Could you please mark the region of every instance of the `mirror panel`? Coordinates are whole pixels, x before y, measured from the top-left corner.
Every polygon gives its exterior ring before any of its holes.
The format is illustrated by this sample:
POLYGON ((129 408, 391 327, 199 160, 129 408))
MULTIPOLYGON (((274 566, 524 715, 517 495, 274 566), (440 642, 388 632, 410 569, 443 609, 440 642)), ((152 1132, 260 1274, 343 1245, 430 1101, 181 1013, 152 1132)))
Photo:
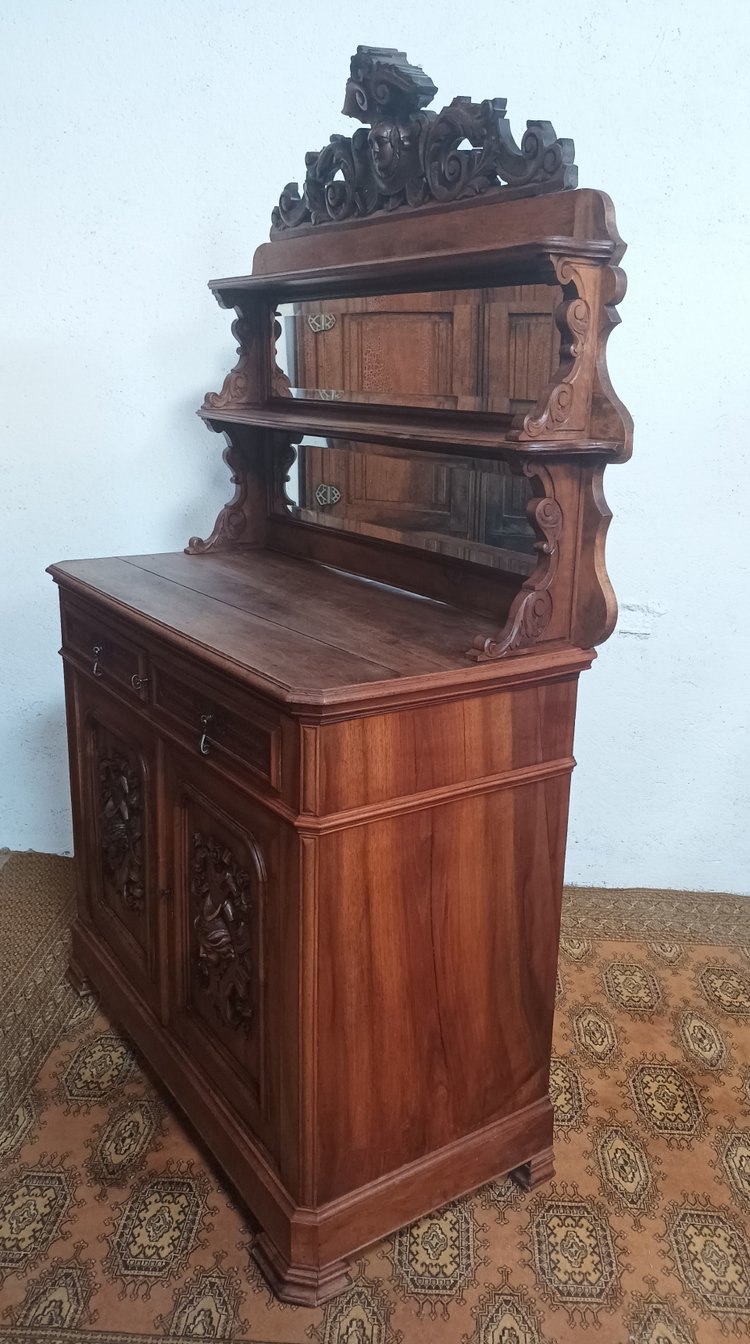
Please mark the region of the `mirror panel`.
POLYGON ((533 487, 526 477, 513 473, 506 462, 448 456, 387 446, 338 439, 307 436, 301 442, 284 487, 285 500, 279 509, 302 521, 434 551, 526 576, 536 568, 535 535, 526 513, 533 487))
POLYGON ((553 316, 563 296, 559 285, 531 285, 316 300, 278 305, 281 335, 277 344, 277 362, 290 378, 292 396, 304 400, 333 400, 351 403, 397 405, 420 408, 514 414, 532 409, 559 363, 560 333, 553 316))

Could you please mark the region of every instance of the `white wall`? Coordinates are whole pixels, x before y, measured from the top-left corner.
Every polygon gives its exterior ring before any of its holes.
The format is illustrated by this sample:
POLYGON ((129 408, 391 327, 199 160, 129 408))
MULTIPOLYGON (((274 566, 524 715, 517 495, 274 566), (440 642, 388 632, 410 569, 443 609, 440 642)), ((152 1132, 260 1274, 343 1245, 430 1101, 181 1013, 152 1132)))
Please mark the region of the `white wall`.
POLYGON ((228 492, 218 438, 204 430, 192 411, 234 361, 228 321, 204 287, 209 277, 247 271, 281 186, 302 174, 304 152, 349 126, 338 115, 350 53, 359 41, 402 46, 440 85, 440 97, 506 95, 517 136, 526 117, 548 117, 576 142, 581 184, 604 187, 616 201, 631 283, 609 359, 617 388, 636 418, 633 463, 608 472, 608 495, 615 512, 608 561, 622 607, 621 626, 581 685, 568 867, 570 882, 750 891, 748 685, 748 315, 746 96, 749 20, 745 0, 579 3, 474 0, 468 22, 443 0, 422 5, 232 0, 1 0, 0 87, 6 114, 0 149, 2 293, 0 332, 2 475, 2 718, 0 729, 0 844, 65 852, 70 842, 56 592, 43 567, 56 559, 180 548, 192 531, 205 533, 228 492))

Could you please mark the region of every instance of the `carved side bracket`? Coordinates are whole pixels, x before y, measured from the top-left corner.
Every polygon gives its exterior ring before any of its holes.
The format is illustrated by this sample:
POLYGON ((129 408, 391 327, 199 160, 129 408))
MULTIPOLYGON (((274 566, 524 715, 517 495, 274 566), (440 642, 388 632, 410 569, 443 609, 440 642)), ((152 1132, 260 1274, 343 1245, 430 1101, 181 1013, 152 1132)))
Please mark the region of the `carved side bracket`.
POLYGON ((256 540, 249 509, 248 464, 246 451, 225 433, 227 444, 223 453, 223 459, 230 471, 230 479, 235 488, 234 496, 219 512, 211 534, 205 540, 195 536, 191 537, 185 549, 186 554, 203 554, 210 551, 224 549, 243 543, 250 543, 256 540))
POLYGON ((238 362, 226 377, 219 393, 206 393, 202 407, 205 411, 219 411, 250 404, 257 400, 257 371, 256 344, 258 337, 258 315, 254 313, 249 317, 240 314, 232 324, 231 331, 238 344, 237 348, 238 362))
POLYGON ((543 636, 553 616, 553 587, 559 564, 559 541, 563 526, 563 513, 554 494, 554 485, 549 471, 534 460, 524 462, 516 469, 532 480, 535 493, 528 505, 527 513, 537 538, 535 545, 540 561, 533 573, 526 579, 512 603, 505 627, 495 640, 477 637, 474 648, 466 655, 477 661, 489 661, 533 644, 543 636))
POLYGON ((297 183, 287 184, 272 215, 272 236, 283 236, 302 226, 338 222, 404 206, 416 208, 433 203, 449 202, 485 193, 528 194, 575 187, 577 180, 572 140, 560 139, 547 121, 529 121, 520 146, 515 143, 506 119, 506 99, 493 97, 478 104, 459 96, 439 113, 425 109, 438 89, 421 68, 410 65, 405 54, 394 49, 360 46, 352 59, 343 112, 365 124, 351 138, 335 134, 324 149, 306 153, 306 176, 301 195, 297 183))
POLYGON ((520 442, 572 438, 588 433, 593 377, 596 355, 596 330, 593 316, 598 312, 601 274, 599 267, 585 265, 567 257, 553 259, 556 277, 563 288, 564 298, 555 315, 557 325, 561 332, 560 361, 558 368, 533 409, 515 420, 509 437, 520 442))
POLYGON ((581 467, 580 538, 577 561, 576 589, 577 601, 573 615, 572 638, 582 648, 593 647, 607 639, 615 628, 617 617, 617 601, 606 569, 605 542, 612 515, 604 494, 603 484, 604 464, 592 463, 581 467))
POLYGON ((269 504, 277 511, 286 512, 286 506, 293 502, 287 497, 285 488, 296 453, 295 445, 301 436, 278 432, 273 434, 238 425, 222 431, 219 424, 210 426, 223 433, 226 441, 223 459, 230 471, 230 479, 235 488, 234 495, 220 511, 210 535, 205 540, 193 535, 185 549, 185 553, 196 555, 243 546, 264 544, 269 504), (270 475, 265 475, 269 441, 271 456, 270 475))
POLYGON ((295 507, 297 502, 290 497, 286 489, 289 482, 291 469, 297 459, 298 453, 297 446, 302 435, 292 436, 288 434, 275 433, 272 438, 273 466, 272 472, 273 510, 286 514, 291 507, 295 507))
POLYGON ((290 380, 288 374, 279 366, 277 358, 277 345, 282 329, 277 315, 273 321, 270 356, 271 378, 271 395, 275 397, 292 397, 290 380))
POLYGON ((600 311, 600 322, 597 345, 590 422, 591 437, 617 441, 622 445, 616 459, 621 462, 629 459, 632 453, 633 422, 630 414, 617 395, 612 385, 607 365, 607 342, 612 331, 620 322, 617 306, 625 295, 627 284, 625 272, 618 266, 613 265, 603 270, 601 278, 600 311))
POLYGON ((247 312, 238 312, 231 329, 237 343, 238 361, 225 379, 220 393, 206 393, 201 409, 205 412, 221 412, 261 404, 266 398, 265 378, 270 371, 269 390, 273 397, 288 397, 292 395, 288 375, 277 364, 276 345, 281 333, 281 326, 277 319, 268 324, 266 310, 259 304, 248 308, 247 312), (264 338, 264 325, 268 336, 264 338))

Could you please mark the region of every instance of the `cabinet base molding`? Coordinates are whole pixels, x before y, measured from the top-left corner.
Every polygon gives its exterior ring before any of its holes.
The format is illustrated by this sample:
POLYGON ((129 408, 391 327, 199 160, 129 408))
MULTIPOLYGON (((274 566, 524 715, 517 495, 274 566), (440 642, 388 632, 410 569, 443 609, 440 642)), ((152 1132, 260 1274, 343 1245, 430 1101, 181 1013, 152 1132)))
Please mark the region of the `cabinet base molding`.
POLYGON ((346 1261, 338 1259, 320 1269, 305 1265, 293 1264, 284 1258, 266 1233, 260 1233, 252 1248, 253 1257, 279 1300, 293 1304, 311 1307, 321 1305, 348 1288, 351 1282, 351 1271, 346 1261))
POLYGON ((239 1118, 215 1095, 204 1089, 191 1059, 131 988, 120 967, 82 920, 73 925, 73 961, 77 980, 95 985, 100 992, 105 1010, 130 1037, 200 1137, 262 1229, 253 1248, 253 1256, 281 1301, 308 1306, 321 1304, 346 1289, 349 1283, 349 1260, 370 1245, 437 1208, 509 1173, 529 1190, 553 1175, 552 1152, 553 1110, 548 1094, 504 1117, 337 1199, 313 1208, 297 1205, 264 1153, 239 1118))

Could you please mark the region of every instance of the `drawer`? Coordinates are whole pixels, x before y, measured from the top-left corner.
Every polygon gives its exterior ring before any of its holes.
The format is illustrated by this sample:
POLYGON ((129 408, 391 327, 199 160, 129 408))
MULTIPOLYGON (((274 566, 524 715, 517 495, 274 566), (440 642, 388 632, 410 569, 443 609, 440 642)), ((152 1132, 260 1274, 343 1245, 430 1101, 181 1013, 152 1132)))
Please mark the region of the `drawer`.
POLYGON ((67 600, 62 605, 62 626, 63 648, 79 657, 86 664, 91 675, 99 681, 103 687, 111 686, 126 690, 134 699, 147 700, 149 680, 147 654, 138 642, 107 617, 102 618, 95 607, 80 606, 67 600))
POLYGON ((218 678, 203 676, 179 660, 167 663, 154 658, 151 664, 153 709, 179 731, 189 746, 218 765, 232 766, 250 770, 277 791, 281 789, 281 724, 252 697, 218 678))

